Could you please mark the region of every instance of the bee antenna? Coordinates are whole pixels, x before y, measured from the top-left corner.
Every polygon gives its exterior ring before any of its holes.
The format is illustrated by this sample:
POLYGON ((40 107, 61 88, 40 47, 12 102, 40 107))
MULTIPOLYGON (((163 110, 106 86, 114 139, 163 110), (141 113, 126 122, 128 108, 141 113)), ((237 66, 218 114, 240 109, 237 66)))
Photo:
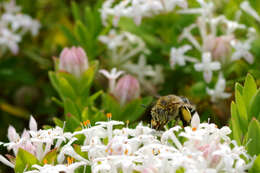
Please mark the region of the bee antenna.
POLYGON ((144 104, 142 104, 140 105, 144 108, 146 108, 148 107, 144 104))

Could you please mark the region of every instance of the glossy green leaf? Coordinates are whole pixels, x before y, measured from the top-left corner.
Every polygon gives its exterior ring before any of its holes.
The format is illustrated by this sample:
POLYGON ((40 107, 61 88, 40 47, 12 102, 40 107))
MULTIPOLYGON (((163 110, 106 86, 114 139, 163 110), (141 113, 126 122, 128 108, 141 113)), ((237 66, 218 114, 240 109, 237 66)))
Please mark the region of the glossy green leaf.
POLYGON ((256 117, 259 121, 260 119, 260 90, 258 90, 258 91, 253 98, 251 103, 250 106, 250 116, 252 117, 256 117))
POLYGON ((91 105, 92 105, 97 98, 103 94, 103 91, 101 90, 97 92, 90 96, 88 100, 88 104, 91 105))
POLYGON ((69 43, 75 46, 79 45, 79 41, 75 38, 74 34, 67 28, 65 26, 61 26, 60 28, 61 30, 64 34, 68 40, 68 42, 71 42, 69 43))
POLYGON ((56 126, 58 126, 62 128, 64 126, 64 122, 61 120, 55 117, 54 116, 53 120, 56 126))
POLYGON ((48 74, 49 74, 49 78, 51 82, 51 83, 54 88, 58 93, 61 98, 64 99, 62 92, 60 90, 59 85, 59 81, 58 80, 55 72, 50 71, 48 74))
POLYGON ((257 91, 257 86, 254 79, 252 75, 248 74, 246 78, 243 90, 243 97, 249 114, 249 110, 250 102, 253 97, 257 91))
POLYGON ((76 21, 81 20, 81 16, 80 18, 81 14, 80 16, 80 11, 76 3, 77 2, 72 1, 72 5, 71 3, 72 9, 72 13, 75 20, 76 21))
POLYGON ((81 115, 82 121, 85 121, 90 119, 89 114, 88 110, 89 111, 88 107, 87 106, 86 108, 84 108, 81 115))
POLYGON ((241 127, 243 132, 246 133, 247 130, 246 129, 248 126, 248 118, 247 113, 246 106, 243 99, 242 95, 236 90, 235 94, 235 98, 239 117, 241 127))
POLYGON ((259 141, 260 137, 260 125, 259 121, 254 118, 253 118, 249 125, 248 132, 248 142, 249 140, 248 147, 248 153, 252 155, 256 155, 260 154, 260 139, 259 141))
POLYGON ((121 108, 119 103, 118 102, 113 96, 106 93, 103 93, 102 96, 102 108, 106 111, 104 112, 108 112, 112 113, 112 118, 115 120, 120 120, 120 112, 121 108))
POLYGON ((242 96, 243 94, 243 87, 240 83, 236 83, 235 86, 235 91, 236 93, 239 92, 242 96))
MULTIPOLYGON (((236 105, 233 101, 231 104, 231 118, 232 134, 233 138, 236 140, 238 145, 241 145, 242 135, 241 127, 238 114, 237 111, 236 105)), ((247 129, 246 129, 243 131, 247 131, 247 129)))
POLYGON ((56 148, 54 149, 53 149, 46 154, 42 160, 42 163, 45 164, 46 164, 47 161, 47 164, 57 164, 57 148, 56 148))
POLYGON ((57 76, 57 78, 59 82, 59 86, 58 86, 61 93, 63 97, 63 99, 68 98, 72 99, 73 100, 77 99, 76 98, 76 94, 74 90, 67 80, 64 78, 60 76, 57 76))
POLYGON ((80 93, 81 99, 83 103, 87 103, 87 102, 89 95, 89 91, 91 87, 93 81, 97 70, 98 68, 98 62, 96 61, 94 61, 91 65, 83 74, 80 80, 80 84, 81 88, 80 89, 80 93))
POLYGON ((24 171, 26 167, 28 169, 26 170, 31 170, 32 166, 32 165, 37 164, 39 164, 39 162, 35 156, 27 151, 20 148, 19 147, 18 153, 16 157, 15 169, 15 173, 23 173, 23 171, 24 171))
POLYGON ((258 155, 253 164, 253 165, 249 171, 249 173, 259 173, 260 171, 260 155, 258 155))
POLYGON ((69 117, 71 114, 71 116, 75 116, 80 122, 81 120, 80 111, 75 103, 75 101, 73 101, 70 99, 65 99, 64 104, 64 109, 65 115, 68 115, 69 113, 69 117))

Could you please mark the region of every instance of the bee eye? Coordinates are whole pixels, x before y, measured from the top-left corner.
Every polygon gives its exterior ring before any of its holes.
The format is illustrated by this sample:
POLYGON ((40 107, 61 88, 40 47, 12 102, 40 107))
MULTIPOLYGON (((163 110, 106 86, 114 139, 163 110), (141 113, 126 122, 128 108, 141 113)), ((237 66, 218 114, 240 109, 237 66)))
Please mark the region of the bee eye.
POLYGON ((181 97, 182 101, 185 103, 186 103, 190 104, 189 100, 185 97, 181 97))

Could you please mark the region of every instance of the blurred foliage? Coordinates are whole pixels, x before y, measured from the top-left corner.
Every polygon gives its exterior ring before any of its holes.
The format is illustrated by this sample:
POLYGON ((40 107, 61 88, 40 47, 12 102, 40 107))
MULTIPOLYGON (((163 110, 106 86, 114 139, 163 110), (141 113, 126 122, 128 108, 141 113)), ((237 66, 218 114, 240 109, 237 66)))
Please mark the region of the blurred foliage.
MULTIPOLYGON (((92 119, 97 112, 103 116, 104 112, 112 112, 115 119, 134 120, 138 117, 127 117, 126 114, 141 115, 144 110, 140 105, 147 104, 152 100, 149 96, 134 101, 122 108, 117 104, 115 99, 106 93, 98 92, 103 86, 95 80, 89 85, 86 94, 77 93, 76 95, 65 97, 67 92, 63 93, 62 83, 56 82, 57 78, 69 83, 74 81, 66 74, 53 72, 47 73, 53 69, 53 56, 58 55, 64 47, 74 45, 83 47, 87 53, 90 61, 100 60, 99 68, 105 67, 104 58, 105 46, 99 43, 98 36, 107 33, 112 26, 103 27, 101 21, 99 10, 103 1, 90 0, 86 1, 82 0, 45 0, 39 1, 25 0, 17 0, 17 4, 22 6, 22 11, 39 20, 42 25, 39 36, 32 38, 28 34, 20 45, 20 53, 16 56, 6 53, 0 60, 0 129, 1 141, 6 141, 6 132, 9 124, 14 124, 15 128, 22 131, 28 121, 29 115, 33 114, 40 126, 44 124, 57 124, 62 126, 62 118, 64 114, 75 112, 75 104, 79 110, 75 124, 70 124, 75 128, 83 121, 90 118, 87 111, 91 111, 92 119), (94 105, 85 100, 84 96, 95 96, 101 94, 103 101, 97 100, 98 104, 91 110, 85 108, 94 105), (72 102, 74 97, 82 100, 78 102, 72 102), (140 112, 132 111, 140 106, 140 112), (98 111, 101 107, 102 104, 102 113, 98 111), (77 105, 82 102, 86 105, 77 105)), ((253 44, 251 51, 256 59, 254 65, 249 65, 242 60, 225 67, 225 76, 227 80, 227 90, 232 93, 235 83, 244 81, 247 73, 251 74, 246 79, 245 85, 236 84, 235 93, 230 99, 214 104, 210 102, 210 98, 206 94, 206 85, 199 72, 193 72, 193 66, 178 67, 174 70, 170 69, 168 56, 171 47, 178 44, 177 39, 184 27, 195 21, 196 15, 181 15, 174 13, 168 13, 145 19, 140 26, 136 26, 132 20, 124 18, 119 23, 119 29, 131 32, 142 38, 151 50, 147 60, 149 64, 162 64, 164 68, 165 82, 160 88, 159 95, 175 94, 186 96, 196 105, 202 120, 206 121, 210 119, 219 125, 225 125, 230 115, 230 102, 235 99, 235 103, 231 103, 231 119, 230 123, 233 130, 233 138, 237 140, 238 144, 247 144, 249 137, 258 138, 260 130, 259 117, 259 107, 250 105, 259 105, 259 89, 255 89, 260 85, 260 41, 259 36, 253 44), (245 88, 253 86, 248 94, 245 88)), ((217 4, 217 14, 223 14, 232 20, 242 0, 215 0, 217 4)), ((254 27, 260 35, 260 24, 242 11, 241 23, 254 27)), ((250 142, 248 146, 249 152, 253 154, 259 153, 259 147, 257 150, 253 145, 259 144, 250 142)), ((260 1, 250 0, 251 4, 259 13, 260 9, 260 1)), ((19 150, 21 157, 29 157, 26 152, 19 150)), ((259 155, 253 169, 259 169, 259 155)), ((188 2, 194 7, 199 5, 192 0, 188 2)), ((199 55, 197 51, 191 51, 195 55, 199 55)), ((214 77, 213 82, 217 82, 217 77, 214 77)), ((11 172, 4 169, 0 172, 11 172)), ((73 87, 74 92, 79 90, 73 87)), ((68 120, 70 116, 64 116, 68 120)))
POLYGON ((248 74, 244 84, 244 88, 241 84, 237 83, 235 89, 235 102, 232 102, 231 107, 231 119, 230 123, 232 130, 232 137, 237 141, 238 145, 246 145, 246 146, 250 155, 259 155, 260 153, 259 145, 260 131, 260 122, 259 124, 260 116, 260 110, 259 106, 260 102, 260 89, 258 89, 254 79, 250 74, 248 74))

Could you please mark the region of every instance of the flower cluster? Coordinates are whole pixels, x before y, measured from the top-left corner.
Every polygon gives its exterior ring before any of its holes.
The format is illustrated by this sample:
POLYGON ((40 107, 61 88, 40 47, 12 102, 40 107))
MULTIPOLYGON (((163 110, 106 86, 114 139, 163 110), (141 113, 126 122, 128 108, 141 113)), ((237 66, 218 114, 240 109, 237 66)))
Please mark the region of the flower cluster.
MULTIPOLYGON (((33 165, 31 170, 24 170, 24 172, 31 173, 42 173, 50 171, 71 173, 79 167, 91 167, 91 171, 95 173, 110 172, 114 173, 120 171, 125 173, 136 172, 160 172, 164 173, 181 171, 188 172, 216 172, 214 173, 223 172, 229 173, 236 172, 246 172, 250 167, 255 159, 248 155, 244 147, 239 146, 227 136, 232 132, 227 126, 220 129, 214 124, 204 123, 200 123, 200 118, 196 112, 191 120, 191 125, 184 128, 178 126, 162 131, 157 131, 146 126, 141 123, 133 129, 127 127, 119 128, 114 128, 114 126, 121 126, 125 123, 118 121, 113 121, 110 114, 107 122, 96 122, 96 126, 91 126, 89 121, 83 122, 82 129, 73 133, 64 133, 62 128, 58 127, 46 130, 37 130, 37 124, 32 117, 30 121, 30 130, 23 133, 28 133, 20 138, 13 127, 9 126, 8 135, 10 143, 2 144, 13 150, 15 155, 18 148, 22 148, 36 156, 39 161, 52 148, 58 149, 57 157, 57 161, 52 163, 46 163, 42 165, 33 165), (87 153, 87 158, 76 152, 72 144, 76 142, 81 144, 81 153, 87 153)), ((0 161, 13 168, 15 163, 8 161, 5 157, 1 156, 0 161)))
MULTIPOLYGON (((250 52, 251 47, 251 43, 254 41, 256 33, 254 29, 246 27, 246 26, 235 21, 228 20, 225 16, 215 16, 214 13, 215 7, 213 2, 207 2, 203 0, 197 0, 201 8, 191 8, 180 10, 179 9, 178 13, 183 14, 198 14, 196 22, 184 28, 182 33, 179 37, 179 41, 188 40, 192 45, 185 45, 181 47, 177 48, 173 47, 170 54, 170 64, 173 69, 176 65, 185 66, 186 62, 190 62, 195 63, 194 67, 196 71, 202 71, 204 79, 206 83, 210 83, 213 75, 213 71, 217 71, 222 70, 221 67, 231 62, 244 58, 248 63, 252 64, 254 60, 253 56, 250 52), (202 57, 202 62, 198 62, 198 58, 190 57, 185 53, 193 48, 192 47, 196 48, 201 53, 202 57), (241 40, 234 32, 238 30, 242 30, 248 33, 246 40, 241 40), (195 35, 193 31, 198 29, 200 36, 195 35)), ((218 91, 208 90, 207 89, 207 93, 213 98, 211 100, 215 102, 221 99, 228 98, 229 94, 224 93, 225 87, 225 80, 222 74, 221 82, 222 80, 223 85, 216 86, 216 90, 219 87, 218 91), (215 94, 213 97, 213 92, 215 94)), ((257 15, 249 5, 248 2, 244 2, 241 4, 241 8, 253 16, 258 19, 257 15)))
MULTIPOLYGON (((142 87, 145 91, 149 91, 151 93, 156 93, 156 85, 161 84, 164 80, 162 72, 162 66, 158 65, 153 66, 147 65, 146 60, 146 56, 151 52, 147 48, 145 43, 142 39, 135 35, 125 31, 119 32, 115 31, 117 30, 111 29, 108 35, 103 35, 99 36, 99 40, 107 46, 108 50, 108 54, 110 66, 114 67, 118 67, 118 68, 127 72, 137 77, 142 87), (134 63, 135 57, 139 57, 138 62, 134 63)), ((115 87, 110 86, 111 91, 115 87)))
POLYGON ((34 36, 38 34, 38 31, 40 27, 40 23, 38 21, 34 20, 29 16, 21 13, 21 9, 20 7, 16 5, 15 0, 10 0, 10 2, 4 2, 0 3, 0 9, 3 8, 3 12, 1 13, 0 14, 0 52, 6 50, 4 49, 9 49, 13 54, 17 54, 19 50, 19 48, 18 43, 22 41, 22 37, 25 33, 30 32, 34 36))
POLYGON ((136 25, 140 25, 142 21, 142 18, 146 17, 150 17, 160 13, 172 11, 178 6, 182 8, 187 8, 188 4, 187 4, 186 0, 148 0, 150 1, 142 0, 130 0, 120 1, 119 3, 115 4, 115 0, 106 0, 102 7, 101 12, 103 23, 105 26, 107 23, 107 19, 109 16, 113 16, 113 25, 116 27, 120 19, 120 17, 128 17, 133 18, 136 25))

